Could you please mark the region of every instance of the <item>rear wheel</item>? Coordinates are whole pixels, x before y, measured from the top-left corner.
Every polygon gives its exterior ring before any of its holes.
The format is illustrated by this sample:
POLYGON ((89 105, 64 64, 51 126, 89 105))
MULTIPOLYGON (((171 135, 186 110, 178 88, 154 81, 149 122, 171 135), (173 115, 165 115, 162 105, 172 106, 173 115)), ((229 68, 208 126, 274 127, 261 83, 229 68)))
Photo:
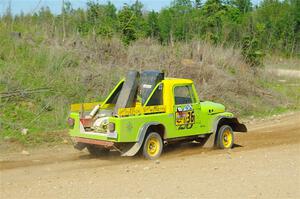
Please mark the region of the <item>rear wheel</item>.
POLYGON ((234 138, 233 131, 231 127, 227 125, 224 125, 220 127, 217 135, 217 147, 221 149, 227 149, 232 148, 234 142, 234 138))
POLYGON ((153 133, 148 134, 144 142, 143 149, 143 155, 146 159, 150 159, 152 160, 157 158, 161 155, 163 147, 163 144, 161 136, 157 133, 155 132, 151 132, 153 133))
POLYGON ((102 148, 92 145, 89 145, 88 144, 87 149, 91 155, 96 156, 103 156, 108 154, 109 150, 110 149, 102 148))

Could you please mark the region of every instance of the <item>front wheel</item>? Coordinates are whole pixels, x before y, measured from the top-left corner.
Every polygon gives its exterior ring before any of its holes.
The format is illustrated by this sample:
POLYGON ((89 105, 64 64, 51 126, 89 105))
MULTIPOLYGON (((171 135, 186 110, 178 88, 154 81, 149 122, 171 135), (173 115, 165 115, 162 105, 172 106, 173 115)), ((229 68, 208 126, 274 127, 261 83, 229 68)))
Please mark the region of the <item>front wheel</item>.
POLYGON ((233 131, 231 127, 227 125, 224 125, 220 127, 217 135, 217 147, 221 149, 228 149, 232 148, 234 142, 234 138, 233 131))
POLYGON ((151 132, 153 133, 148 134, 144 142, 143 149, 143 156, 147 159, 148 159, 152 160, 157 158, 161 155, 163 147, 163 144, 161 136, 157 133, 155 132, 151 132))

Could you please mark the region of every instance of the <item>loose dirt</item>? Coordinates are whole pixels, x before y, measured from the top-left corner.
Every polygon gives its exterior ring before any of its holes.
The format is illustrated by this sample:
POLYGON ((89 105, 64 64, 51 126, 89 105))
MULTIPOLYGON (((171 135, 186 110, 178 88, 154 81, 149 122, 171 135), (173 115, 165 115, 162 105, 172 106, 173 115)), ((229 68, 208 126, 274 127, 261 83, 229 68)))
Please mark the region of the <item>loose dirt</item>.
POLYGON ((118 153, 113 152, 108 156, 100 158, 93 158, 86 151, 78 152, 69 145, 65 145, 49 148, 41 148, 33 150, 28 150, 29 155, 21 154, 21 151, 10 153, 5 152, 0 155, 0 172, 1 187, 0 198, 226 198, 300 198, 300 112, 271 118, 263 121, 253 121, 248 124, 249 132, 245 134, 236 134, 234 148, 230 150, 216 150, 200 147, 196 144, 192 143, 166 147, 161 158, 156 161, 148 161, 139 156, 133 157, 120 157, 118 153))

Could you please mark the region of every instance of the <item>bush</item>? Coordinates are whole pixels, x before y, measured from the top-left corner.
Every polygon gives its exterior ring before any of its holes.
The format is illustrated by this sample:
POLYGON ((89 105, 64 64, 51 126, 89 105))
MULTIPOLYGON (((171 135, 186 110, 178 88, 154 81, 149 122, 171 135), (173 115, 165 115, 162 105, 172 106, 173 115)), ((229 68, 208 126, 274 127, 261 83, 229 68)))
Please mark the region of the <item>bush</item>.
POLYGON ((255 37, 247 36, 243 38, 242 43, 242 54, 246 62, 252 67, 262 67, 263 65, 263 59, 265 55, 264 54, 262 50, 259 46, 258 40, 255 37))

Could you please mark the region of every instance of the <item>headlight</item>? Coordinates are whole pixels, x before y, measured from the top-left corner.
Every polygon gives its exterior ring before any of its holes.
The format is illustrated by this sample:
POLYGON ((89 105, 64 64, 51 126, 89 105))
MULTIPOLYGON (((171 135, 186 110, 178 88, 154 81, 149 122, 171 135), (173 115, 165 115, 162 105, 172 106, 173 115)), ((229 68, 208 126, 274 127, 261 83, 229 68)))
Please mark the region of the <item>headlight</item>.
POLYGON ((114 132, 115 130, 115 123, 111 123, 111 121, 108 125, 108 131, 110 132, 114 132))

